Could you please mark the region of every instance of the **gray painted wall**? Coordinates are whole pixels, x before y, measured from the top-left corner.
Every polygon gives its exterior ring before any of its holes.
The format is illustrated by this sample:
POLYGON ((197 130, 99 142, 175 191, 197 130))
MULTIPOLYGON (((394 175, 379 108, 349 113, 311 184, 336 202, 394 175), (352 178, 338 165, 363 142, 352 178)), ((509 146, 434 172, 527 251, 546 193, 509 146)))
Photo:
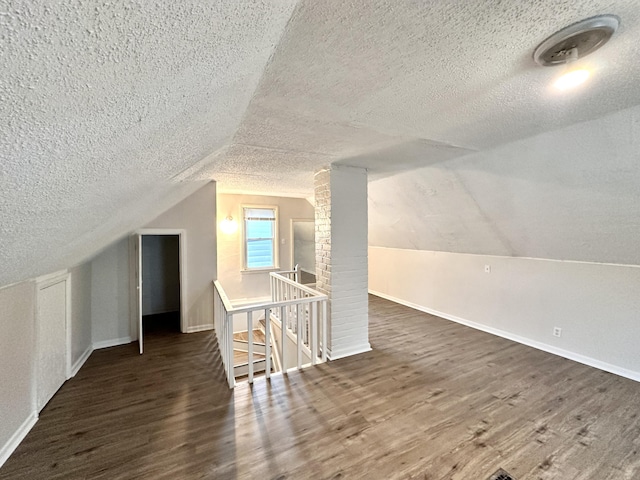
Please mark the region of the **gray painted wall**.
POLYGON ((195 330, 207 327, 213 327, 213 288, 212 283, 217 277, 216 234, 216 186, 214 182, 209 182, 190 196, 144 226, 149 229, 163 228, 168 229, 183 229, 186 233, 186 303, 186 310, 188 329, 195 330))
POLYGON ((91 301, 92 341, 95 346, 100 347, 107 344, 126 343, 131 341, 129 314, 129 240, 125 238, 113 244, 94 258, 91 264, 91 301))
POLYGON ((30 281, 4 288, 0 290, 0 366, 0 465, 3 450, 11 438, 30 417, 34 411, 34 403, 35 319, 35 282, 30 281))
POLYGON ((639 265, 640 211, 640 107, 634 107, 604 117, 517 141, 488 151, 434 164, 413 171, 372 180, 369 185, 369 245, 410 249, 639 265))
MULTIPOLYGON (((36 346, 37 298, 36 281, 31 280, 0 289, 0 376, 0 464, 28 431, 37 418, 36 408, 36 346)), ((88 263, 69 269, 70 292, 71 366, 77 366, 90 354, 92 346, 91 329, 91 265, 88 263)))
POLYGON ((293 221, 294 253, 293 265, 298 264, 300 268, 314 275, 315 275, 315 221, 293 221))
POLYGON ((74 366, 92 348, 91 295, 91 284, 92 278, 91 261, 74 268, 70 270, 71 286, 71 338, 72 342, 71 355, 71 362, 74 366))
POLYGON ((550 260, 369 247, 369 275, 371 291, 451 319, 467 322, 479 328, 610 371, 640 380, 640 357, 638 353, 640 298, 640 267, 579 262, 565 262, 550 260), (562 327, 562 337, 553 336, 554 326, 562 327), (491 273, 485 273, 485 265, 490 265, 491 273))

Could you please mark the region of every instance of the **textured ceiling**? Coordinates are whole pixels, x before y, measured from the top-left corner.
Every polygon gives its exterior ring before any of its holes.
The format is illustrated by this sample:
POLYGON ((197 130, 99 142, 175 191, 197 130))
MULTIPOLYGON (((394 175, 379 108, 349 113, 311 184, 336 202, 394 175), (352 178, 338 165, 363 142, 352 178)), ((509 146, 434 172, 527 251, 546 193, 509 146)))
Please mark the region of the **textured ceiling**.
MULTIPOLYGON (((419 234, 408 247, 490 252, 505 254, 564 256, 563 246, 543 248, 552 235, 515 240, 520 224, 495 208, 502 203, 538 202, 535 189, 526 194, 504 183, 500 195, 481 189, 496 186, 472 179, 497 177, 499 170, 474 170, 475 161, 503 169, 500 159, 488 160, 502 145, 592 119, 640 103, 640 62, 636 56, 640 37, 640 1, 539 1, 535 2, 371 1, 252 0, 227 2, 168 2, 65 0, 46 2, 0 2, 0 262, 0 286, 78 262, 144 223, 210 179, 219 181, 219 191, 310 196, 313 170, 334 161, 369 168, 376 212, 395 212, 411 224, 411 207, 432 200, 431 230, 419 234), (619 15, 622 26, 610 44, 584 60, 594 71, 593 81, 578 93, 559 95, 548 87, 557 70, 535 66, 531 60, 532 49, 549 34, 570 23, 602 12, 619 15), (393 182, 398 191, 376 199, 375 183, 393 182), (433 194, 445 188, 467 192, 448 199, 433 194), (429 171, 418 185, 408 171, 418 167, 429 171)), ((389 222, 373 212, 372 237, 384 245, 401 245, 404 239, 379 232, 389 222)), ((536 146, 528 158, 553 172, 552 150, 536 146)), ((609 258, 599 240, 578 255, 590 259, 609 258)), ((535 225, 548 233, 560 220, 540 214, 535 225)), ((624 212, 609 221, 630 228, 624 212)), ((576 172, 560 176, 571 186, 576 172)), ((598 192, 602 180, 597 176, 590 187, 598 192)), ((604 202, 603 213, 618 204, 604 202)), ((515 209, 522 215, 534 208, 515 209)), ((510 178, 527 177, 512 171, 510 178)))
POLYGON ((226 144, 236 131, 266 65, 294 8, 294 1, 172 2, 121 1, 111 3, 79 0, 43 2, 0 2, 0 192, 0 285, 65 267, 93 253, 163 211, 200 185, 196 182, 179 181, 181 172, 226 144))

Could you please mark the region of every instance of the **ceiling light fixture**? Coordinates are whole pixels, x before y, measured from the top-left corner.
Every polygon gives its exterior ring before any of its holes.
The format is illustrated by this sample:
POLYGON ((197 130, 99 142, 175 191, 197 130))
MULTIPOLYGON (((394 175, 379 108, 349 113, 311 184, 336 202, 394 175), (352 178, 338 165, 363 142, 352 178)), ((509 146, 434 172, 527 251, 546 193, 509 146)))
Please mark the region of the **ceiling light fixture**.
POLYGON ((562 29, 552 35, 542 42, 535 50, 533 56, 535 62, 543 66, 553 66, 566 65, 566 72, 555 81, 554 86, 561 90, 566 90, 577 86, 585 82, 590 77, 590 71, 585 68, 575 68, 575 62, 598 49, 606 43, 616 31, 619 25, 619 18, 613 15, 601 15, 583 20, 562 29))

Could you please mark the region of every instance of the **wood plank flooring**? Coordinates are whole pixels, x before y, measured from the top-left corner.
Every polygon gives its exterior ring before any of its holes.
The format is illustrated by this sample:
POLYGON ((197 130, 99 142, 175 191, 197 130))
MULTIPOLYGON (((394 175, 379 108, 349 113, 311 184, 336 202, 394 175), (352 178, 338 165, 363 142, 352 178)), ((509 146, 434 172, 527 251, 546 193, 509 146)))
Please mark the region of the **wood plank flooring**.
POLYGON ((66 383, 41 414, 41 419, 0 472, 0 479, 353 479, 485 480, 501 466, 519 480, 640 479, 640 384, 370 296, 370 338, 374 351, 282 376, 257 380, 253 387, 241 383, 232 393, 226 387, 211 332, 183 335, 167 334, 147 339, 144 356, 137 355, 134 344, 94 352, 77 376, 66 383))

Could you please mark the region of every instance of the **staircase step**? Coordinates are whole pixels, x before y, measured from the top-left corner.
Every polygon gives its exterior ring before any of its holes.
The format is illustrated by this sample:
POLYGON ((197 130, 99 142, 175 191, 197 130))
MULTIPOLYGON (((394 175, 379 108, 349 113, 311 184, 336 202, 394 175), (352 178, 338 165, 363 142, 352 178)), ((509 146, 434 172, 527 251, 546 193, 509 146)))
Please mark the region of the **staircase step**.
MULTIPOLYGON (((265 336, 263 330, 257 328, 253 330, 253 341, 256 343, 261 343, 264 345, 266 341, 265 336)), ((237 332, 233 334, 234 340, 248 341, 248 332, 244 331, 245 332, 237 332)))

